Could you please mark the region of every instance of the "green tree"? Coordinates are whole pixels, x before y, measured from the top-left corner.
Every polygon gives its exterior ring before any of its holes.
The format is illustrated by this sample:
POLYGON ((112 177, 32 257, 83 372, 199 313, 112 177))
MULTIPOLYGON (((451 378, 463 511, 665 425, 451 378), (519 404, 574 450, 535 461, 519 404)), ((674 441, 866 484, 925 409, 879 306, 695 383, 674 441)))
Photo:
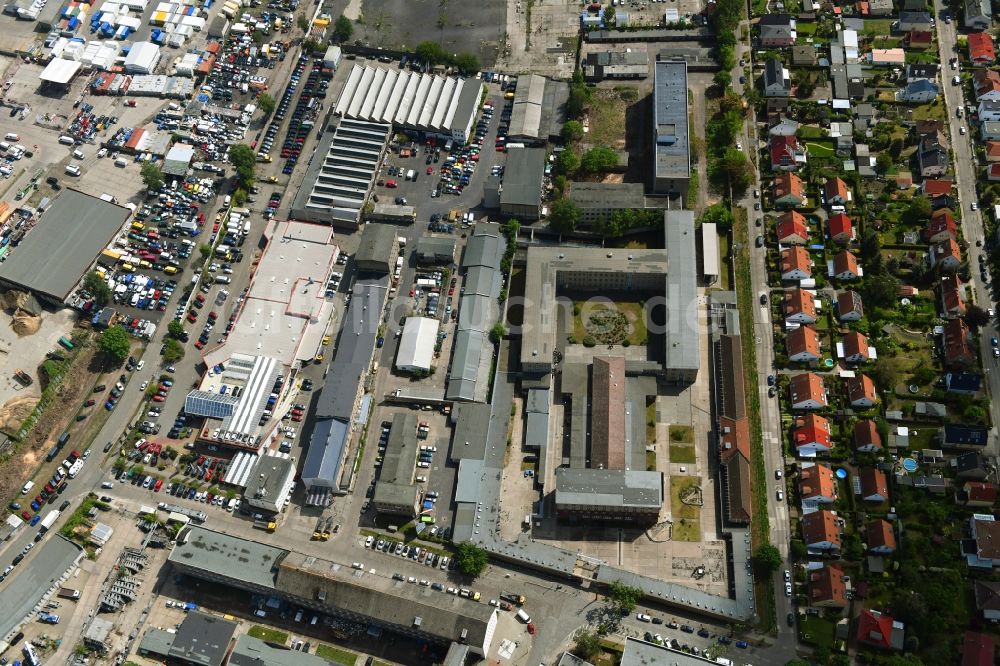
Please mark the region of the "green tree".
POLYGON ((173 363, 182 359, 185 354, 184 346, 177 340, 173 338, 167 338, 164 342, 162 356, 165 363, 173 363))
POLYGON ((238 207, 242 207, 245 203, 247 199, 248 195, 247 190, 243 188, 239 188, 233 193, 232 198, 232 202, 234 206, 238 207))
POLYGON ((127 359, 129 355, 131 343, 129 336, 124 327, 119 325, 110 327, 101 333, 98 343, 98 349, 110 360, 116 363, 120 363, 127 359))
POLYGON ((618 156, 617 152, 606 146, 597 146, 587 151, 582 157, 580 167, 582 172, 590 174, 603 173, 608 172, 616 168, 618 164, 618 156))
POLYGON ((567 117, 572 119, 580 117, 590 102, 591 96, 591 90, 586 86, 581 69, 577 69, 574 73, 571 81, 568 99, 567 98, 566 109, 567 117))
POLYGON ((732 83, 732 76, 729 70, 720 70, 714 75, 713 80, 714 84, 722 90, 728 89, 732 83))
POLYGON ((731 148, 726 150, 720 165, 723 176, 728 183, 734 196, 742 195, 752 184, 754 176, 753 166, 742 151, 731 148))
POLYGON ((898 297, 899 280, 887 272, 881 272, 874 275, 867 276, 863 285, 860 290, 865 303, 875 307, 888 308, 894 305, 898 297))
POLYGON ((499 344, 504 336, 507 334, 507 330, 502 323, 499 322, 494 325, 490 331, 489 336, 490 341, 494 344, 499 344))
POLYGON ((609 586, 607 597, 614 605, 622 615, 630 613, 635 609, 639 601, 643 595, 642 589, 624 584, 620 581, 615 581, 609 586))
POLYGON ((579 208, 571 201, 567 199, 559 199, 552 203, 549 219, 549 226, 555 231, 559 233, 566 233, 571 232, 575 229, 581 214, 579 208))
POLYGON ((425 41, 418 44, 414 50, 415 55, 422 61, 434 65, 441 64, 447 61, 449 55, 444 50, 437 42, 429 41, 425 41))
POLYGON ((580 159, 572 147, 567 146, 564 150, 560 152, 556 160, 556 171, 560 174, 571 176, 580 168, 580 159))
POLYGON ((271 116, 276 107, 276 103, 273 97, 266 93, 261 93, 257 99, 257 105, 264 114, 265 118, 271 116))
POLYGON ((229 151, 229 161, 235 168, 239 187, 243 189, 249 189, 253 182, 256 165, 256 155, 250 146, 243 144, 238 144, 231 147, 229 151))
POLYGON ((213 253, 213 249, 211 245, 205 244, 200 244, 199 247, 199 252, 203 260, 207 260, 211 257, 213 253))
POLYGON ((564 142, 568 144, 580 141, 584 135, 584 129, 582 123, 576 120, 568 120, 564 125, 561 131, 561 137, 564 142))
POLYGON ((303 14, 299 14, 296 18, 297 25, 301 31, 305 33, 309 31, 310 25, 309 19, 303 14))
POLYGON ((144 162, 140 169, 140 174, 144 184, 149 191, 155 191, 161 189, 164 183, 163 175, 161 169, 155 164, 151 162, 144 162))
POLYGON ((84 289, 89 293, 98 307, 102 307, 108 303, 111 299, 112 293, 105 280, 98 272, 94 271, 87 274, 84 279, 83 284, 84 289))
POLYGON ((930 201, 927 197, 921 196, 917 196, 912 198, 909 205, 902 215, 902 222, 907 225, 917 225, 924 226, 929 219, 932 211, 930 201))
POLYGON ((609 4, 604 7, 604 18, 605 26, 612 26, 616 24, 616 10, 614 5, 609 4))
POLYGON ((978 305, 974 304, 969 304, 966 311, 965 320, 967 324, 972 328, 979 328, 988 325, 990 322, 990 318, 988 312, 978 305))
POLYGON ((777 547, 770 543, 766 543, 759 546, 754 556, 754 564, 762 574, 769 575, 778 570, 782 563, 782 558, 780 552, 777 547))
POLYGON ((485 569, 488 563, 488 552, 484 549, 468 541, 458 545, 455 558, 458 569, 464 574, 475 577, 481 574, 485 569))
POLYGON ((600 638, 596 633, 581 629, 574 636, 574 646, 572 651, 574 655, 586 661, 590 661, 601 652, 600 638))
POLYGON ((708 207, 703 213, 700 219, 700 223, 715 223, 720 230, 724 230, 732 228, 735 220, 730 207, 724 202, 719 202, 708 207))
POLYGON ((173 319, 168 324, 168 336, 175 339, 179 338, 183 335, 184 329, 183 324, 179 320, 173 319))
POLYGON ((354 29, 351 20, 342 15, 334 21, 332 32, 332 36, 335 41, 342 43, 348 41, 353 34, 354 29))
POLYGON ((880 152, 876 158, 876 170, 884 175, 893 165, 893 161, 890 155, 884 152, 880 152))
POLYGON ((456 55, 453 60, 455 66, 465 74, 470 75, 480 70, 481 66, 479 59, 475 54, 467 52, 463 52, 456 55))

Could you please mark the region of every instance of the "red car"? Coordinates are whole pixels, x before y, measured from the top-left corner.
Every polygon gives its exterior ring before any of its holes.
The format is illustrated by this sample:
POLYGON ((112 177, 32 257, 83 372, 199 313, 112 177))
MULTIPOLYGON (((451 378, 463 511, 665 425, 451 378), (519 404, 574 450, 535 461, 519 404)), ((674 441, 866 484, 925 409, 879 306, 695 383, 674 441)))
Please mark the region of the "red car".
POLYGON ((154 488, 153 487, 154 492, 159 492, 161 489, 163 484, 163 480, 162 479, 158 479, 155 483, 154 488))
POLYGON ((125 102, 125 106, 128 107, 136 107, 137 105, 137 100, 133 99, 127 99, 125 102))
POLYGON ((454 287, 450 287, 448 293, 449 296, 453 296, 455 291, 455 289, 454 287))
POLYGON ((411 288, 409 291, 409 296, 412 297, 415 295, 415 289, 411 288))
POLYGON ((208 313, 208 317, 209 321, 214 322, 217 320, 217 314, 215 311, 211 311, 208 313))
POLYGON ((527 630, 530 635, 534 635, 536 632, 536 628, 534 624, 534 623, 529 622, 527 625, 527 630))
POLYGON ((302 415, 297 415, 293 414, 291 420, 294 422, 301 422, 303 419, 302 415))
POLYGON ((165 398, 163 396, 159 395, 154 395, 152 399, 155 402, 164 402, 165 398))
POLYGON ((200 350, 204 348, 204 344, 199 340, 194 344, 195 348, 200 350))
POLYGON ((388 188, 395 188, 398 186, 395 180, 387 180, 384 185, 388 188))
POLYGON ((433 173, 433 168, 432 166, 428 166, 426 170, 426 174, 428 175, 432 175, 433 173))
POLYGON ((29 511, 25 510, 21 512, 21 517, 26 521, 30 521, 32 517, 32 515, 29 511))
POLYGON ((197 321, 197 314, 192 310, 188 312, 187 317, 186 317, 189 322, 193 323, 197 321))

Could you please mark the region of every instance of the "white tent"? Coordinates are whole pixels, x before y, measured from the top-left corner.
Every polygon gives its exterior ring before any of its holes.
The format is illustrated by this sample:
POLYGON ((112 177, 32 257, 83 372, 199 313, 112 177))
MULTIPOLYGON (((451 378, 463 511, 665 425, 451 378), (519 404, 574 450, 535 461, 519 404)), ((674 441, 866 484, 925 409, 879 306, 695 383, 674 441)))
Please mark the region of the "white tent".
POLYGON ((69 83, 80 70, 83 64, 77 61, 60 59, 52 59, 40 75, 40 79, 46 82, 64 85, 69 83))

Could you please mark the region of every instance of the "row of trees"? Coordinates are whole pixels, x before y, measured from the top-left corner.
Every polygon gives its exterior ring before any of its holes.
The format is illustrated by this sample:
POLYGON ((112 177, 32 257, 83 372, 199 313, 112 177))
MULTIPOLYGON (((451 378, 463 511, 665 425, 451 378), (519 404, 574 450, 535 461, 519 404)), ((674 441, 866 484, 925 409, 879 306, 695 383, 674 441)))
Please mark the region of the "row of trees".
POLYGON ((456 67, 464 73, 469 74, 479 71, 481 63, 475 54, 464 52, 456 54, 448 53, 438 42, 425 41, 418 44, 414 50, 415 55, 422 61, 434 65, 443 65, 456 67))

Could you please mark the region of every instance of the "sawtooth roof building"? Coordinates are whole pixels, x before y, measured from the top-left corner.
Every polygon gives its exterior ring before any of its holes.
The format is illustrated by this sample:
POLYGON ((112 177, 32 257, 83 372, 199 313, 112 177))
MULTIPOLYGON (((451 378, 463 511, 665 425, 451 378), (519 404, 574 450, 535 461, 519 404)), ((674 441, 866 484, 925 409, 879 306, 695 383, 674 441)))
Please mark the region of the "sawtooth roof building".
POLYGON ((564 121, 564 110, 569 88, 565 82, 556 81, 534 74, 528 74, 518 77, 507 136, 509 141, 524 143, 528 145, 544 145, 549 138, 559 137, 564 121))
POLYGON ((417 587, 383 576, 352 568, 347 564, 327 560, 198 527, 187 527, 181 533, 167 560, 181 573, 253 593, 279 598, 286 602, 333 617, 367 624, 374 630, 390 631, 399 635, 440 645, 461 643, 480 656, 489 653, 498 618, 494 607, 455 595, 444 595, 430 588, 417 587))
POLYGON ((436 136, 447 137, 463 143, 469 138, 482 93, 482 85, 478 80, 419 73, 407 70, 355 63, 333 112, 340 117, 390 124, 400 129, 413 130, 436 136))

